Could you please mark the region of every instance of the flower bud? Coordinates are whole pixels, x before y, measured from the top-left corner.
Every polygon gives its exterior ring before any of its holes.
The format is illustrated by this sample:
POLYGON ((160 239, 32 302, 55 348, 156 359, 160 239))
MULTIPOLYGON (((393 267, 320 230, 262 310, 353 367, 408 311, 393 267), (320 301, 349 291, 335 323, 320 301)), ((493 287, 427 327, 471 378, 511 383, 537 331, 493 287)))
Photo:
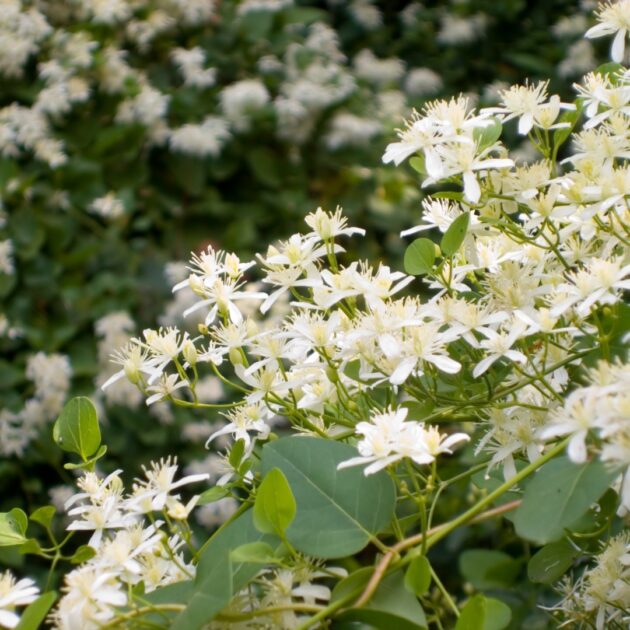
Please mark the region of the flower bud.
POLYGON ((136 363, 130 359, 127 359, 123 365, 124 372, 127 379, 134 385, 136 385, 140 382, 141 376, 140 372, 136 363))
POLYGON ((229 360, 234 366, 243 364, 243 358, 241 353, 239 349, 235 348, 231 348, 229 351, 229 360))
POLYGON ((196 365, 197 360, 198 356, 197 350, 193 342, 189 339, 184 342, 182 350, 183 355, 185 360, 192 366, 196 365))

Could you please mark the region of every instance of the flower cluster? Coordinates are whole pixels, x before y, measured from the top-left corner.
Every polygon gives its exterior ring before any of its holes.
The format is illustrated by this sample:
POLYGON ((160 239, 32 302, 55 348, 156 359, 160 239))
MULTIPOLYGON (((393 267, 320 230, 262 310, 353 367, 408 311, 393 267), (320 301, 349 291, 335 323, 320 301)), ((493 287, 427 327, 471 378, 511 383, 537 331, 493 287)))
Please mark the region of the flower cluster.
POLYGON ((145 593, 149 593, 157 588, 194 577, 195 567, 186 557, 182 548, 190 541, 190 531, 184 521, 200 497, 196 496, 184 504, 175 490, 187 484, 207 480, 207 474, 190 475, 175 481, 178 466, 176 461, 167 458, 144 469, 144 479, 136 480, 130 493, 125 494, 120 469, 103 478, 94 473, 86 473, 77 482, 80 492, 65 500, 65 510, 72 519, 67 529, 71 531, 92 531, 88 544, 95 554, 88 561, 66 575, 63 595, 52 616, 56 627, 61 630, 75 628, 96 628, 115 617, 118 610, 128 604, 129 588, 142 583, 145 593))
POLYGON ((34 395, 26 401, 23 408, 16 412, 6 409, 0 410, 0 455, 23 454, 31 440, 37 436, 40 429, 55 419, 61 410, 70 387, 70 380, 72 371, 68 357, 60 354, 45 355, 42 351, 29 358, 26 370, 26 377, 34 383, 34 395))
POLYGON ((0 626, 4 628, 15 628, 20 621, 20 617, 16 612, 16 608, 26 606, 36 600, 39 594, 39 590, 32 579, 28 578, 18 580, 8 571, 0 574, 0 626))
POLYGON ((562 586, 565 596, 556 609, 561 611, 568 623, 577 624, 581 627, 594 627, 598 630, 614 627, 626 627, 630 620, 630 537, 628 532, 624 532, 609 540, 604 549, 593 558, 595 566, 587 568, 574 584, 567 580, 562 586))
POLYGON ((459 442, 468 441, 471 437, 464 433, 458 433, 447 436, 440 433, 438 428, 433 426, 426 428, 421 422, 405 421, 408 411, 405 407, 373 415, 369 422, 361 422, 356 425, 356 432, 364 438, 357 444, 360 456, 341 463, 338 468, 345 468, 356 465, 371 464, 365 468, 365 474, 371 474, 405 457, 420 465, 431 463, 440 453, 451 453, 450 448, 459 442))

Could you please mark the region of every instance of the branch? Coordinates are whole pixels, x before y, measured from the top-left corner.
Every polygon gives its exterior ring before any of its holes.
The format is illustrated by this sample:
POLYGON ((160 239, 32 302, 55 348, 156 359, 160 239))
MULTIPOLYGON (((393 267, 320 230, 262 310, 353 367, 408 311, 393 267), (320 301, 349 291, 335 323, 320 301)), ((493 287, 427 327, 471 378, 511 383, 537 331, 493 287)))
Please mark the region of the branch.
MULTIPOLYGON (((362 594, 352 607, 355 608, 360 608, 368 602, 382 579, 392 559, 401 552, 422 542, 425 537, 429 537, 443 529, 450 524, 446 523, 434 527, 424 532, 406 539, 398 543, 389 550, 380 560, 362 594)), ((521 500, 516 500, 484 512, 471 519, 470 523, 475 523, 485 521, 510 511, 520 506, 521 500)))

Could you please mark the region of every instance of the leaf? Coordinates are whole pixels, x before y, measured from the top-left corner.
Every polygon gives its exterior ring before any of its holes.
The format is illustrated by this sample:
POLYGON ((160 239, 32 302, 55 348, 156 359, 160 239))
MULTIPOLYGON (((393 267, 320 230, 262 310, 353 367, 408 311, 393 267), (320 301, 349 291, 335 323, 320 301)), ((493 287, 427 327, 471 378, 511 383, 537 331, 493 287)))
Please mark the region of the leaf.
POLYGON ((605 464, 597 460, 580 465, 573 464, 567 457, 563 456, 550 461, 539 470, 526 487, 521 505, 515 512, 514 521, 517 534, 523 538, 542 544, 555 541, 562 537, 565 529, 569 527, 588 511, 589 507, 599 499, 618 475, 618 471, 608 469, 605 464))
POLYGON ((511 620, 511 609, 504 603, 499 600, 492 598, 487 598, 483 595, 479 594, 469 599, 463 608, 455 626, 455 630, 502 630, 508 626, 511 620))
POLYGON ((86 397, 74 397, 65 405, 53 427, 53 439, 63 450, 78 454, 85 461, 99 449, 101 438, 96 410, 92 402, 86 397))
POLYGON ((178 603, 187 603, 187 608, 175 618, 171 626, 171 630, 196 630, 204 626, 223 608, 227 605, 233 594, 241 590, 260 570, 260 565, 256 563, 233 561, 230 557, 231 551, 245 544, 261 541, 273 546, 280 542, 276 536, 260 533, 255 527, 253 521, 253 510, 248 510, 211 536, 199 551, 199 561, 194 582, 183 601, 174 600, 178 603))
MULTIPOLYGON (((405 578, 402 571, 398 571, 385 577, 381 582, 373 595, 366 605, 359 609, 350 609, 338 616, 338 621, 342 623, 353 622, 364 622, 380 630, 419 630, 427 628, 428 624, 422 607, 414 595, 405 588, 405 578)), ((363 567, 337 584, 333 591, 331 603, 354 591, 358 598, 373 572, 374 567, 363 567)))
POLYGON ((451 224, 443 236, 440 243, 440 248, 445 256, 451 256, 456 253, 464 241, 470 222, 470 212, 465 212, 457 217, 451 224))
POLYGON ((528 564, 528 576, 531 581, 546 584, 551 584, 557 580, 572 566, 575 559, 580 552, 565 540, 561 540, 549 544, 540 549, 530 560, 528 564))
POLYGON ((508 626, 512 618, 512 612, 509 606, 502 601, 494 598, 486 598, 486 611, 483 630, 502 630, 508 626))
POLYGON ((43 594, 33 602, 23 611, 19 622, 14 630, 37 630, 43 622, 52 606, 57 598, 57 594, 54 590, 43 594))
POLYGON ((106 445, 101 445, 93 456, 79 463, 65 463, 64 468, 71 470, 85 468, 92 465, 101 458, 105 455, 108 449, 106 445))
POLYGON ((409 163, 412 168, 423 176, 427 174, 425 159, 423 154, 409 158, 409 163))
POLYGON ((232 469, 238 470, 240 464, 242 460, 245 449, 245 441, 239 438, 233 445, 229 452, 228 461, 232 469))
POLYGON ((483 590, 495 588, 507 588, 514 582, 520 571, 521 563, 506 553, 498 550, 471 549, 463 552, 459 558, 459 568, 464 579, 471 583, 476 589, 483 590))
POLYGON ((257 529, 263 533, 275 533, 282 537, 295 517, 296 511, 296 502, 286 477, 280 469, 274 468, 267 473, 257 491, 253 511, 254 523, 257 529))
POLYGON ((413 241, 407 248, 404 255, 404 268, 406 272, 411 275, 424 275, 432 271, 436 255, 435 252, 435 245, 430 239, 424 238, 420 238, 413 241))
POLYGON ((5 513, 0 513, 0 547, 7 546, 21 545, 27 541, 25 534, 28 523, 27 515, 20 509, 15 508, 5 513))
POLYGON ((502 131, 502 122, 497 118, 492 118, 492 124, 484 127, 476 127, 473 131, 473 139, 477 144, 479 150, 482 150, 491 146, 500 138, 502 131))
POLYGON ((404 580, 404 584, 407 589, 419 598, 427 592, 431 583, 431 573, 430 564, 426 556, 419 556, 410 563, 405 574, 404 580))
POLYGON ((29 520, 30 520, 39 524, 46 528, 50 527, 52 520, 56 512, 56 508, 51 505, 47 505, 37 509, 29 516, 29 520))
POLYGON ((202 493, 199 498, 196 505, 199 506, 210 504, 224 498, 230 494, 229 490, 224 487, 220 486, 217 486, 210 488, 202 493))
POLYGON ((247 543, 238 547, 230 552, 231 557, 233 562, 247 562, 261 564, 276 564, 282 560, 276 556, 273 548, 267 542, 257 541, 258 542, 247 543))
POLYGON ((78 548, 70 559, 71 564, 81 564, 93 558, 96 554, 95 549, 88 545, 83 545, 78 548))
POLYGON ((38 541, 38 540, 34 538, 29 538, 24 544, 20 545, 18 550, 20 554, 24 555, 29 554, 37 555, 41 554, 42 550, 41 546, 38 541))
POLYGON ((616 62, 608 62, 599 66, 595 71, 595 73, 600 74, 606 76, 614 75, 618 75, 622 73, 625 69, 622 65, 616 62))
POLYGON ((562 113, 556 122, 561 123, 569 123, 570 126, 561 128, 555 130, 553 135, 554 149, 555 151, 559 147, 568 139, 575 127, 581 115, 583 108, 582 104, 578 101, 575 110, 568 110, 562 113))
POLYGON ((297 506, 296 517, 286 531, 287 540, 295 547, 304 553, 323 559, 344 557, 359 551, 367 545, 371 537, 386 527, 393 517, 395 505, 395 492, 392 480, 384 471, 366 477, 360 468, 336 469, 340 463, 358 455, 357 449, 349 445, 314 437, 294 436, 273 441, 264 447, 261 461, 263 473, 278 467, 284 474, 292 490, 297 506))

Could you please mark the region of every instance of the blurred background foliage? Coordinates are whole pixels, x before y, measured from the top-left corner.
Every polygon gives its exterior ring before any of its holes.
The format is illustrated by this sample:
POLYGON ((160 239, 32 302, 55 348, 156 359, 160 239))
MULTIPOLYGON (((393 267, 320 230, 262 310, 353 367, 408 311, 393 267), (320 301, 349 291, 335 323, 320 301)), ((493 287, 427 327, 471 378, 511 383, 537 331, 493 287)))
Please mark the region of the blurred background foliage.
MULTIPOLYGON (((367 237, 353 242, 351 256, 370 257, 400 269, 403 247, 397 233, 418 221, 422 194, 412 169, 381 165, 382 152, 406 117, 427 100, 465 93, 484 106, 498 102, 497 90, 525 80, 550 79, 550 90, 567 96, 572 82, 596 65, 597 51, 582 37, 593 2, 562 0, 455 0, 451 2, 259 0, 111 0, 4 0, 0 7, 0 303, 0 510, 21 505, 28 510, 50 497, 60 501, 59 474, 69 480, 49 430, 68 395, 79 393, 96 397, 107 423, 108 465, 136 473, 141 462, 170 453, 203 470, 204 442, 215 419, 155 406, 148 411, 136 390, 122 388, 101 395, 99 385, 113 372, 108 355, 145 326, 174 323, 185 306, 172 300, 169 289, 182 275, 182 261, 209 244, 237 252, 243 260, 301 228, 303 216, 320 205, 331 210, 339 203, 353 224, 367 229, 367 237)), ((207 381, 208 398, 221 398, 220 383, 207 381)))

